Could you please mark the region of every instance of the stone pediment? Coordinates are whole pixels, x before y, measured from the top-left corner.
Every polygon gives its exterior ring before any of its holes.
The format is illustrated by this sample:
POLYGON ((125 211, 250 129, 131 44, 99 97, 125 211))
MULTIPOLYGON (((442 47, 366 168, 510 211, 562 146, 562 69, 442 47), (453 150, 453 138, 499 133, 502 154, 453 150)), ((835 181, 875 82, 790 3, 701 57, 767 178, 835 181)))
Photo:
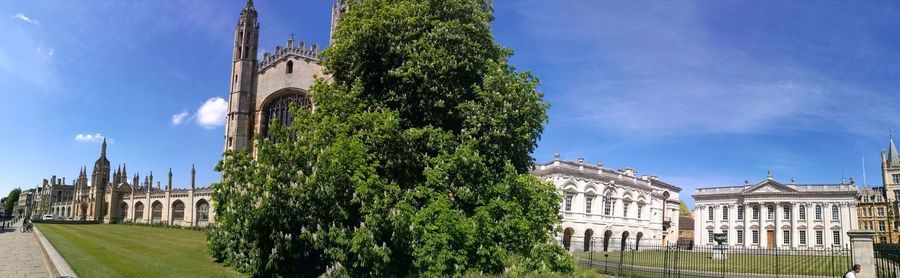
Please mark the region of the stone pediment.
POLYGON ((773 180, 769 179, 764 181, 742 191, 741 194, 766 193, 791 193, 798 192, 797 190, 773 180))

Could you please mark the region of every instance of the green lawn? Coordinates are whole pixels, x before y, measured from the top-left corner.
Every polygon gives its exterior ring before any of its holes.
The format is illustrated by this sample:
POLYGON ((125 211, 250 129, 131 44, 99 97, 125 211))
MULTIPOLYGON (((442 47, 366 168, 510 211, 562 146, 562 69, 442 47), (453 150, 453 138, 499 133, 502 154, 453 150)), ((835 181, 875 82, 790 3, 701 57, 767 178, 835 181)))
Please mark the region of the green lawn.
POLYGON ((205 233, 200 231, 126 225, 97 224, 95 225, 37 224, 38 228, 66 260, 75 272, 81 277, 242 277, 243 275, 214 261, 207 251, 205 233))
MULTIPOLYGON (((716 272, 722 271, 723 266, 725 272, 733 273, 780 274, 827 276, 845 273, 851 264, 847 255, 825 256, 797 255, 788 256, 783 254, 777 256, 772 254, 745 254, 729 253, 726 260, 711 260, 712 254, 707 252, 694 252, 686 251, 678 252, 678 258, 673 257, 673 253, 666 253, 662 251, 627 251, 623 254, 618 251, 609 252, 609 256, 605 257, 603 252, 594 252, 593 257, 594 262, 606 262, 618 264, 621 258, 625 267, 632 265, 716 272)), ((579 252, 575 254, 576 258, 586 259, 590 257, 588 252, 579 252)))

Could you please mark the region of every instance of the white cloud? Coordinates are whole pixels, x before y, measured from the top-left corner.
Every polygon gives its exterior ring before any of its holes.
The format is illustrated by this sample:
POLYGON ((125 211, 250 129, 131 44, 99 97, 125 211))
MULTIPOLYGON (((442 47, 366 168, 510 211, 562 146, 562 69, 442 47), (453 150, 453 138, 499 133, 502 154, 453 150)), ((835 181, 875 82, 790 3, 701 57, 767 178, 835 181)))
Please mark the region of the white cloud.
POLYGON ((208 99, 197 111, 196 116, 196 123, 205 128, 211 129, 225 124, 226 115, 228 108, 228 103, 221 96, 208 99))
POLYGON ((35 25, 39 25, 39 23, 38 21, 28 17, 22 13, 18 13, 9 17, 12 18, 16 18, 28 23, 34 24, 35 25))
POLYGON ((184 111, 183 112, 175 114, 172 116, 171 121, 172 125, 180 125, 183 121, 189 114, 188 112, 184 111))
POLYGON ((96 134, 77 134, 74 139, 77 141, 82 142, 99 142, 104 141, 102 140, 106 137, 99 133, 94 133, 96 134))

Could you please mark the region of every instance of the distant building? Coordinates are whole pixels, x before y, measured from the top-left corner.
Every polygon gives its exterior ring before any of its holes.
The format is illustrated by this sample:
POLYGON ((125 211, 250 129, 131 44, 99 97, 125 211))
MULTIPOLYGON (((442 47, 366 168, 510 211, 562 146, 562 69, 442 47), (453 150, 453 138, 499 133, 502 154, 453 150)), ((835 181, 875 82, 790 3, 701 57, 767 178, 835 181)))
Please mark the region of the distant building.
POLYGON ((22 190, 19 196, 19 199, 15 206, 13 210, 13 217, 20 217, 24 218, 32 216, 33 203, 35 192, 34 188, 28 190, 22 190))
MULTIPOLYGON (((162 223, 185 226, 206 226, 214 222, 214 213, 211 201, 211 189, 207 187, 197 188, 195 182, 195 170, 191 168, 191 183, 189 188, 173 188, 172 180, 173 172, 169 169, 167 185, 163 189, 159 181, 154 185, 154 178, 152 172, 140 183, 139 175, 135 174, 130 180, 124 164, 112 171, 107 156, 107 145, 104 139, 99 157, 95 162, 89 180, 86 167, 81 169, 78 176, 72 185, 67 185, 64 178, 51 177, 49 181, 45 179, 38 188, 28 190, 28 208, 31 208, 31 198, 33 194, 33 213, 30 209, 24 214, 51 215, 78 220, 100 221, 105 223, 122 222, 151 223, 162 223)), ((24 190, 21 201, 26 195, 24 190)))
POLYGON ((678 225, 679 229, 678 232, 679 238, 678 236, 678 241, 679 247, 683 245, 690 246, 693 244, 694 232, 694 219, 689 216, 679 216, 679 220, 678 225))
POLYGON ((661 244, 678 239, 679 194, 680 188, 659 180, 654 175, 637 176, 637 171, 630 168, 616 170, 605 168, 599 163, 595 165, 586 164, 582 158, 577 161, 560 160, 557 153, 555 160, 549 163, 535 165, 531 173, 544 180, 554 182, 558 191, 564 198, 560 211, 563 232, 556 237, 568 251, 585 251, 593 245, 595 251, 608 248, 619 249, 624 242, 633 247, 646 243, 661 244))
POLYGON ((741 186, 698 188, 693 195, 695 200, 694 221, 694 244, 714 244, 712 237, 713 233, 727 233, 727 245, 760 248, 799 249, 844 246, 850 242, 846 232, 857 227, 857 189, 852 180, 848 183, 832 184, 796 184, 792 181, 785 185, 773 179, 770 172, 768 178, 756 184, 745 183, 741 186))
POLYGON ((881 153, 883 187, 864 188, 859 191, 859 208, 858 210, 859 226, 862 229, 875 231, 874 243, 900 243, 900 154, 894 144, 892 138, 890 138, 887 154, 883 149, 881 153))

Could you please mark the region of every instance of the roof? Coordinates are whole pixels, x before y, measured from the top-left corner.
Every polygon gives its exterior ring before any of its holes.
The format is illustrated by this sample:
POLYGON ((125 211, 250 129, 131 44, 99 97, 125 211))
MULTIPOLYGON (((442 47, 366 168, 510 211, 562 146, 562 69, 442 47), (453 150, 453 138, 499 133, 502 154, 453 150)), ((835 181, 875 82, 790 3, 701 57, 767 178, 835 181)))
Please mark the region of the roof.
POLYGON ((692 196, 693 198, 718 197, 728 195, 753 196, 758 195, 803 195, 809 193, 828 194, 853 195, 857 195, 857 188, 853 182, 849 183, 831 184, 796 184, 792 182, 788 184, 783 184, 775 180, 770 177, 762 181, 755 184, 746 184, 742 186, 727 186, 713 187, 697 188, 692 196))
POLYGON ((535 164, 530 172, 536 176, 545 176, 557 173, 561 173, 582 176, 589 178, 605 180, 614 180, 628 184, 631 186, 644 188, 650 186, 660 187, 676 193, 680 192, 681 188, 662 181, 653 175, 648 175, 637 177, 632 174, 637 172, 630 168, 624 168, 620 170, 614 170, 597 165, 585 164, 583 160, 577 161, 560 160, 558 159, 545 164, 535 164))

